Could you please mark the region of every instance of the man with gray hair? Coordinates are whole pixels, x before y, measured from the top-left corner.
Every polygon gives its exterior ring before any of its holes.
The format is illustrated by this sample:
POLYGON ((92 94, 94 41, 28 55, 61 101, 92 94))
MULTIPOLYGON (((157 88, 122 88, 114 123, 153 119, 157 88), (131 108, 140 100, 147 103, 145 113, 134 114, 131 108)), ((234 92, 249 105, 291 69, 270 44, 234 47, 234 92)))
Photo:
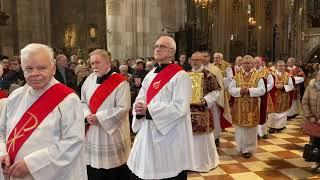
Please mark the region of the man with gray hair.
POLYGON ((107 179, 114 180, 130 179, 130 172, 126 164, 131 147, 129 119, 130 99, 130 89, 129 84, 124 77, 112 69, 111 54, 105 50, 97 49, 90 53, 90 64, 93 70, 92 74, 88 76, 82 87, 81 94, 81 101, 83 105, 83 109, 84 115, 88 123, 86 138, 86 159, 88 175, 88 180, 103 180, 107 179))
POLYGON ((84 161, 84 125, 83 121, 84 117, 81 108, 81 103, 78 97, 71 89, 60 83, 54 78, 55 68, 52 49, 46 45, 38 44, 29 44, 21 50, 21 63, 24 74, 26 80, 26 84, 12 92, 8 98, 0 119, 0 163, 2 164, 3 172, 12 180, 18 179, 21 180, 54 180, 58 179, 71 180, 86 180, 87 176, 84 161))
POLYGON ((235 97, 235 101, 232 108, 232 122, 235 127, 235 138, 237 146, 237 150, 241 153, 244 158, 250 158, 253 152, 255 152, 257 148, 257 140, 258 130, 257 126, 260 120, 260 106, 259 108, 260 97, 264 95, 266 91, 263 79, 257 72, 253 70, 253 57, 249 55, 244 55, 242 63, 242 70, 235 75, 231 82, 229 87, 229 91, 231 96, 235 97))
POLYGON ((181 66, 172 63, 175 57, 176 47, 175 41, 170 36, 161 36, 156 42, 154 46, 154 56, 159 66, 148 73, 142 83, 142 87, 133 106, 133 119, 132 128, 137 134, 127 163, 130 169, 135 175, 135 179, 166 179, 164 178, 187 180, 187 174, 186 170, 193 170, 192 146, 193 144, 192 130, 190 116, 190 101, 192 93, 191 81, 187 73, 183 70, 181 66))
POLYGON ((278 60, 276 64, 276 71, 271 72, 275 78, 274 81, 274 87, 270 92, 271 100, 268 104, 268 119, 269 133, 272 133, 279 132, 285 128, 286 127, 287 119, 287 113, 291 105, 290 103, 290 99, 289 92, 295 89, 294 88, 294 87, 291 75, 289 73, 285 72, 285 65, 284 61, 280 60, 278 60))

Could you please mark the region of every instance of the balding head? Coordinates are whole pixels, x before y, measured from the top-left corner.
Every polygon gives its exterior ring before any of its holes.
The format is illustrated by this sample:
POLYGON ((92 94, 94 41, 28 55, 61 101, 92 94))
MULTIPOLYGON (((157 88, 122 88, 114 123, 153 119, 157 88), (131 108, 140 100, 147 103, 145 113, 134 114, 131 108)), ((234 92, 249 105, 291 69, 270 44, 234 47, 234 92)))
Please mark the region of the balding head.
POLYGON ((168 36, 161 36, 156 42, 154 46, 154 56, 156 60, 159 64, 166 64, 171 63, 174 59, 175 54, 176 50, 176 44, 173 38, 172 38, 168 36))

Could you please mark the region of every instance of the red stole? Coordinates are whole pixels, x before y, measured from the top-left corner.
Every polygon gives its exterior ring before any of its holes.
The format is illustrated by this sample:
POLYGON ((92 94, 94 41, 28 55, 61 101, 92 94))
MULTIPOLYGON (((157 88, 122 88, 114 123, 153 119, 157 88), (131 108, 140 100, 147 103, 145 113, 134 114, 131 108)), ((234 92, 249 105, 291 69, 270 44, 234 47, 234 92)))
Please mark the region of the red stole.
MULTIPOLYGON (((95 91, 90 99, 89 103, 89 107, 92 114, 95 114, 99 108, 102 104, 107 98, 118 86, 121 82, 125 81, 125 78, 121 75, 117 73, 115 73, 113 74, 105 80, 103 82, 95 91)), ((86 133, 90 125, 89 123, 86 127, 86 133)))
POLYGON ((162 70, 158 73, 151 83, 147 91, 146 98, 146 103, 149 104, 150 102, 157 94, 169 81, 175 74, 182 70, 183 70, 181 66, 175 64, 171 64, 167 66, 162 70))
POLYGON ((263 79, 265 87, 266 93, 262 96, 260 98, 260 119, 259 124, 262 125, 266 122, 267 114, 267 101, 268 97, 267 84, 267 80, 264 76, 263 79))
POLYGON ((41 123, 46 118, 48 114, 52 112, 55 107, 68 95, 74 91, 61 83, 58 83, 52 86, 37 99, 26 111, 18 122, 15 127, 10 133, 9 137, 6 144, 8 153, 10 157, 11 163, 13 163, 18 152, 23 145, 33 132, 41 123))

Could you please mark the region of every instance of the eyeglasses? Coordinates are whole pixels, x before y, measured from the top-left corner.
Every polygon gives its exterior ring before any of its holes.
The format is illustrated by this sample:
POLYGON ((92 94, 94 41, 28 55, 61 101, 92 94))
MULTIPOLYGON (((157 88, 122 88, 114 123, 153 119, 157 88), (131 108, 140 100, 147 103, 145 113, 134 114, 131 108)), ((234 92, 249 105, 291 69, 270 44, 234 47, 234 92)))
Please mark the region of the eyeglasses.
POLYGON ((173 48, 163 45, 159 44, 161 45, 154 45, 154 50, 157 49, 163 50, 164 49, 173 49, 173 48))

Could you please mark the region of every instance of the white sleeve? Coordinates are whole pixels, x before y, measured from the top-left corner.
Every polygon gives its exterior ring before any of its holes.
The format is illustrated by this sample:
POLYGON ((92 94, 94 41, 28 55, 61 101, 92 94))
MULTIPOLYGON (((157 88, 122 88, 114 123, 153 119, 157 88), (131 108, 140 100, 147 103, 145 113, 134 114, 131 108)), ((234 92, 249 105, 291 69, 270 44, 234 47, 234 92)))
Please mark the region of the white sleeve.
POLYGON ((242 88, 237 88, 236 86, 236 82, 233 78, 229 85, 228 90, 231 96, 236 97, 241 97, 240 90, 242 88))
POLYGON ((264 82, 262 78, 258 81, 258 86, 255 88, 249 88, 249 93, 250 97, 259 97, 264 95, 266 91, 264 82))
POLYGON ((203 97, 206 101, 208 107, 211 108, 213 105, 217 100, 220 94, 220 91, 216 90, 214 91, 212 91, 207 94, 203 97))
POLYGON ((303 82, 304 82, 304 78, 302 77, 294 77, 295 81, 295 84, 299 84, 303 82))
POLYGON ((81 106, 83 111, 84 117, 85 117, 90 114, 91 114, 90 108, 89 108, 88 104, 90 100, 90 98, 89 100, 86 96, 87 89, 89 85, 88 83, 89 81, 88 79, 90 78, 88 77, 83 84, 81 88, 81 106))
MULTIPOLYGON (((161 134, 166 135, 168 132, 179 124, 181 120, 187 120, 190 112, 190 101, 192 94, 192 88, 191 81, 187 73, 183 72, 180 72, 175 75, 176 76, 173 82, 168 82, 171 87, 172 87, 172 91, 167 95, 171 96, 171 100, 169 102, 152 100, 149 104, 148 107, 149 112, 157 129, 158 129, 161 134)), ((163 87, 164 90, 167 87, 163 87)))
POLYGON ((124 117, 129 111, 131 105, 130 90, 129 84, 127 81, 123 81, 114 91, 115 94, 114 99, 111 100, 115 103, 114 104, 112 108, 99 108, 95 115, 96 115, 99 122, 102 127, 108 134, 112 134, 115 131, 121 126, 122 120, 126 120, 124 117))
POLYGON ((7 122, 7 118, 6 114, 7 110, 6 100, 8 99, 1 99, 0 102, 0 115, 1 113, 0 122, 0 156, 7 155, 6 140, 7 122))
POLYGON ((284 88, 286 92, 289 92, 295 89, 294 88, 293 82, 291 76, 288 81, 288 85, 284 85, 284 88))
POLYGON ((269 92, 274 86, 274 79, 272 75, 273 74, 269 74, 267 78, 267 92, 269 92))
POLYGON ((232 78, 233 76, 233 74, 232 67, 228 67, 225 71, 226 71, 226 77, 232 78))

